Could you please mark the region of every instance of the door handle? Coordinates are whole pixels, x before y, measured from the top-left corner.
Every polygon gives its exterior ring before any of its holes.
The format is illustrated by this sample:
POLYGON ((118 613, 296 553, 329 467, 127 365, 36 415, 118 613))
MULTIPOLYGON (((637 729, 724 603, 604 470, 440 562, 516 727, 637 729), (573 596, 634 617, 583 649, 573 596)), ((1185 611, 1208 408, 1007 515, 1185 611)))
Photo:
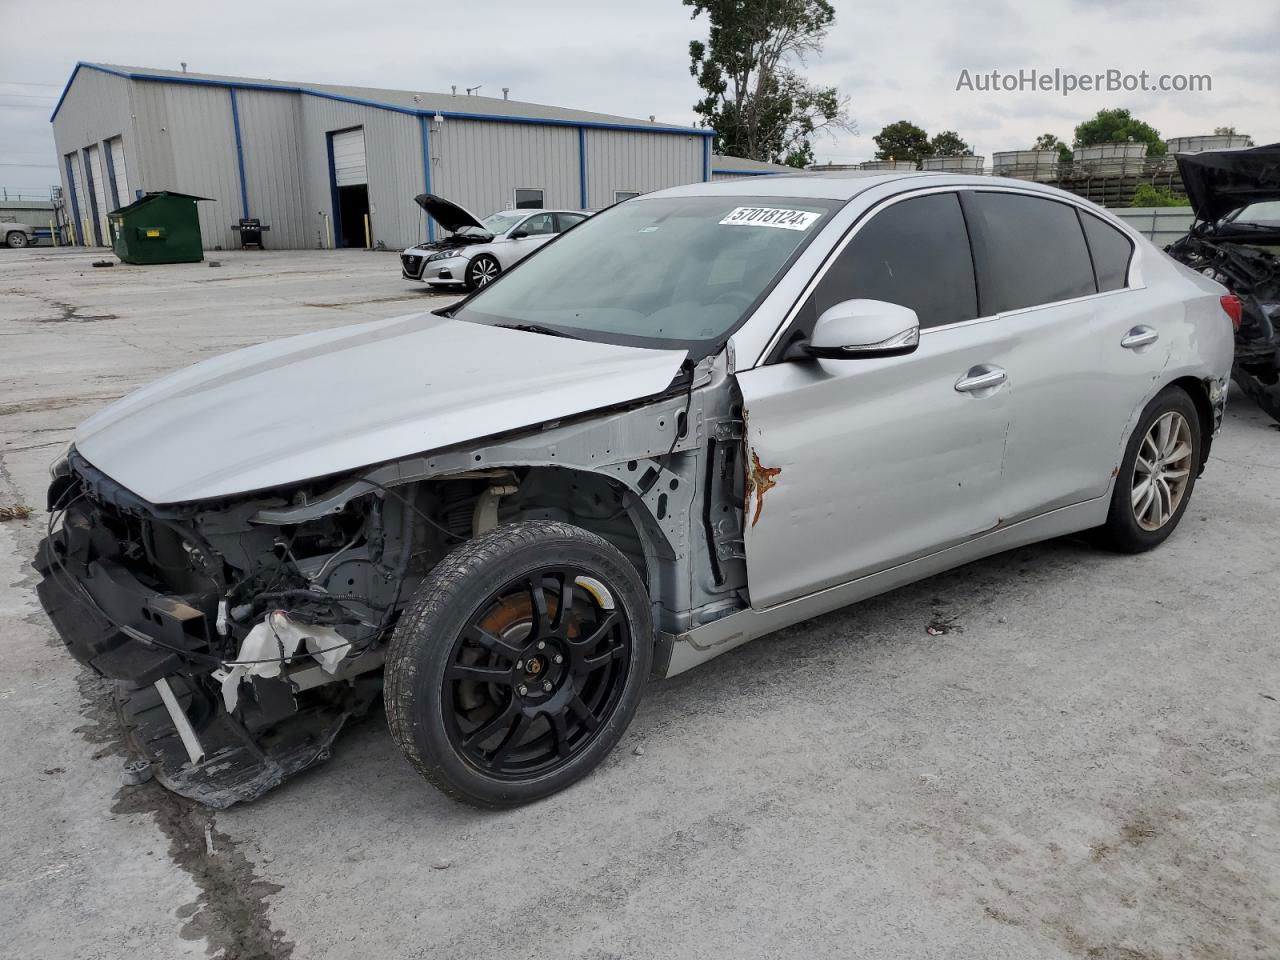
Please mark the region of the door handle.
POLYGON ((1155 329, 1145 325, 1139 325, 1131 329, 1120 342, 1121 347, 1128 349, 1136 349, 1151 344, 1158 340, 1159 334, 1155 329))
POLYGON ((973 368, 956 382, 954 388, 958 392, 974 392, 996 387, 1004 383, 1007 378, 1007 372, 1002 368, 992 365, 981 365, 973 368))

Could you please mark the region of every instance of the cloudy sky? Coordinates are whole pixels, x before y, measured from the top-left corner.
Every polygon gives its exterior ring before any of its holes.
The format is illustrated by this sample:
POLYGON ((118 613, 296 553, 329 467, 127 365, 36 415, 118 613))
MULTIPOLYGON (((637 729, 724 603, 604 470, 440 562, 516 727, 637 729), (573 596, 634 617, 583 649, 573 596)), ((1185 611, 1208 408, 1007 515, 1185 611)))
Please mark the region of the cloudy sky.
MULTIPOLYGON (((688 71, 687 44, 706 30, 678 0, 427 0, 394 4, 311 0, 304 4, 243 0, 196 3, 189 0, 0 0, 0 188, 45 194, 57 175, 48 116, 76 60, 178 69, 182 60, 195 72, 433 91, 483 84, 482 93, 496 96, 507 85, 515 99, 691 124, 698 90, 688 71)), ((1169 137, 1211 132, 1215 126, 1232 125, 1261 143, 1280 141, 1280 100, 1274 75, 1280 49, 1280 5, 1273 0, 1237 0, 1228 7, 1181 0, 1063 0, 1051 6, 1001 0, 915 0, 911 4, 833 0, 838 16, 821 56, 812 57, 804 70, 813 80, 838 86, 848 97, 857 132, 818 142, 818 160, 844 162, 870 159, 875 149, 871 137, 889 122, 907 118, 929 130, 956 129, 981 154, 1028 147, 1037 135, 1050 130, 1069 142, 1074 125, 1103 107, 1126 106, 1169 137), (957 92, 961 72, 1034 70, 1092 74, 1112 69, 1135 73, 1211 75, 1211 93, 957 92)))

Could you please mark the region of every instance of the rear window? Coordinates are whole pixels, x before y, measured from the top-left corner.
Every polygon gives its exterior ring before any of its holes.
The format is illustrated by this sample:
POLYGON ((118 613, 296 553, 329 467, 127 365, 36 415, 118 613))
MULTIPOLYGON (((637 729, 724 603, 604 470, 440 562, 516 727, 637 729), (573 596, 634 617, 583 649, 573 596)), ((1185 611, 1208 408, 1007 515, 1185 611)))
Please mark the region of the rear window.
POLYGON ((977 192, 966 195, 966 213, 971 214, 970 225, 979 239, 977 250, 983 315, 987 315, 1090 295, 1097 292, 1092 265, 1082 228, 1073 205, 1017 194, 977 192))
POLYGON ((1096 216, 1081 211, 1080 215, 1091 255, 1099 292, 1122 289, 1127 286, 1128 269, 1133 250, 1133 244, 1125 235, 1096 216))

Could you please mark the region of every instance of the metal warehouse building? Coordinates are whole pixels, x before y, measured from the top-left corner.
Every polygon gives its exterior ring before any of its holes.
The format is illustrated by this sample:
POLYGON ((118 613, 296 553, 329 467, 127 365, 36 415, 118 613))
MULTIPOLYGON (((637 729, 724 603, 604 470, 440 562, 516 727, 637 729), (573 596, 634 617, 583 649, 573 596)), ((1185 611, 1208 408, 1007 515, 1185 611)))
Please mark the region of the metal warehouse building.
POLYGON ((628 195, 712 178, 710 131, 494 98, 250 79, 81 62, 74 70, 51 117, 68 212, 78 244, 110 245, 106 213, 144 193, 166 189, 209 199, 197 205, 206 249, 237 247, 236 223, 253 217, 269 228, 267 247, 365 246, 366 214, 371 245, 398 249, 434 236, 435 227, 412 199, 424 191, 444 196, 482 216, 512 206, 599 209, 628 195))

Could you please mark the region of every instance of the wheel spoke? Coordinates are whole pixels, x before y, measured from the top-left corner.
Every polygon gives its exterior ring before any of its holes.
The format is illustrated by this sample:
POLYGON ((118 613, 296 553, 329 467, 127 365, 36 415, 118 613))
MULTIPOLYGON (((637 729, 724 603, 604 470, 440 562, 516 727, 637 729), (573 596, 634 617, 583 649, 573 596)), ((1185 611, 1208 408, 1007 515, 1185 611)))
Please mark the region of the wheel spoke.
POLYGON ((557 636, 567 637, 567 629, 574 597, 574 575, 569 571, 560 571, 561 584, 560 593, 555 621, 552 629, 557 636))
POLYGON ((607 665, 615 659, 622 659, 626 654, 626 649, 624 645, 618 644, 607 649, 602 653, 592 656, 583 658, 581 662, 585 673, 591 673, 607 665))
POLYGON ((503 711, 466 737, 462 742, 462 746, 466 749, 473 749, 501 730, 507 730, 515 724, 519 708, 513 699, 503 711))
POLYGON ((530 596, 535 620, 534 627, 531 637, 544 637, 550 630, 546 596, 541 574, 539 573, 529 578, 525 583, 530 596))
POLYGON ((512 678, 511 671, 506 668, 502 668, 460 664, 451 664, 448 670, 448 675, 451 679, 468 680, 485 683, 494 683, 506 686, 512 685, 512 678))
POLYGON ((1173 414, 1166 414, 1160 418, 1157 424, 1157 447, 1162 457, 1170 447, 1170 442, 1173 435, 1173 414))
POLYGON ((1144 502, 1150 491, 1153 482, 1149 477, 1134 486, 1131 499, 1134 509, 1139 511, 1139 505, 1144 502))
POLYGON ((1158 501, 1157 517, 1160 525, 1164 524, 1172 513, 1172 494, 1166 481, 1162 478, 1157 481, 1158 501))
POLYGON ((589 730, 593 731, 598 728, 599 722, 590 709, 576 692, 569 702, 569 707, 573 712, 589 730))
POLYGON ((1150 483, 1141 501, 1135 508, 1135 515, 1141 520, 1145 520, 1149 522, 1149 516, 1152 506, 1156 499, 1155 484, 1150 483))
POLYGON ((557 755, 562 759, 567 758, 572 751, 569 738, 566 720, 563 712, 547 714, 553 734, 557 755))
POLYGON ((490 633, 477 625, 473 624, 465 631, 466 638, 472 640, 491 652, 514 661, 521 656, 521 649, 490 633))
POLYGON ((521 714, 518 720, 488 758, 488 765, 493 766, 499 765, 509 752, 526 734, 533 721, 531 717, 525 714, 521 714))
POLYGON ((1178 442, 1169 453, 1165 457, 1166 462, 1177 462, 1189 456, 1191 452, 1190 444, 1183 442, 1178 442))
POLYGON ((570 645, 582 651, 590 650, 612 631, 618 622, 617 611, 608 611, 605 617, 591 634, 585 638, 569 641, 570 645))
POLYGON ((1150 475, 1154 469, 1154 464, 1140 455, 1136 458, 1135 467, 1135 472, 1145 475, 1150 475))
POLYGON ((1189 468, 1183 468, 1181 469, 1167 469, 1163 472, 1163 476, 1169 480, 1174 480, 1189 476, 1189 468))

